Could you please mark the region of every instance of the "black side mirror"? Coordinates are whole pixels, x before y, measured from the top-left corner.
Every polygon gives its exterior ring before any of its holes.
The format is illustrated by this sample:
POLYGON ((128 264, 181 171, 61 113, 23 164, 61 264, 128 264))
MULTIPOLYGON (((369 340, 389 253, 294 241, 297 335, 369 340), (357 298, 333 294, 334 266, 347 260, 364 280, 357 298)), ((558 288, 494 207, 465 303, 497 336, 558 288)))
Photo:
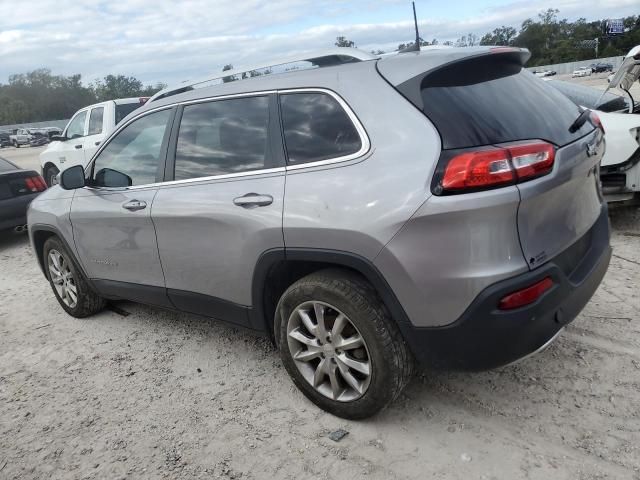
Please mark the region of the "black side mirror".
POLYGON ((99 187, 122 188, 132 186, 132 178, 125 174, 116 170, 108 168, 104 168, 96 172, 94 184, 99 187))
POLYGON ((53 135, 49 138, 51 138, 51 141, 60 141, 62 142, 67 140, 67 138, 61 135, 53 135))
POLYGON ((77 165, 69 168, 65 170, 59 174, 59 184, 63 189, 68 190, 72 190, 81 188, 85 186, 85 176, 84 169, 81 165, 77 165))

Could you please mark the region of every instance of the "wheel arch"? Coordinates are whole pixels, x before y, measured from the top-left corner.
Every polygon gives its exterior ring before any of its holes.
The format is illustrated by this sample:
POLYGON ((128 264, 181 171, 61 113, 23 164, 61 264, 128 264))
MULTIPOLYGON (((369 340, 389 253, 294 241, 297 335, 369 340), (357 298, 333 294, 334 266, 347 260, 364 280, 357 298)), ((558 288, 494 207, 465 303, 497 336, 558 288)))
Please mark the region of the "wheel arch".
POLYGON ((87 275, 82 266, 74 256, 74 251, 67 242, 64 237, 55 227, 49 225, 35 224, 30 226, 30 232, 31 242, 41 269, 46 278, 46 272, 44 262, 44 243, 51 237, 57 237, 64 246, 68 253, 72 256, 75 263, 84 277, 88 279, 87 275))
POLYGON ((264 252, 258 260, 254 273, 252 285, 252 299, 251 322, 256 328, 265 331, 274 341, 278 338, 274 334, 276 320, 275 316, 277 303, 286 289, 297 280, 311 273, 328 268, 340 268, 354 272, 366 279, 374 288, 385 306, 404 335, 410 325, 408 317, 402 306, 382 274, 371 261, 353 253, 335 250, 295 248, 275 249, 264 252))

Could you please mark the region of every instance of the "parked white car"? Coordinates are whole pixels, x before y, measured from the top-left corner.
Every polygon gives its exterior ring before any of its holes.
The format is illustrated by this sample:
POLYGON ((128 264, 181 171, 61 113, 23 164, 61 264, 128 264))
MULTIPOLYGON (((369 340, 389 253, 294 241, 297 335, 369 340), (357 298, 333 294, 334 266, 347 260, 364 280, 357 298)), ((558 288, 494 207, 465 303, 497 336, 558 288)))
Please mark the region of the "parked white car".
POLYGON ((145 103, 147 99, 146 97, 135 97, 108 101, 88 106, 75 113, 65 128, 61 136, 54 136, 45 151, 40 154, 40 160, 43 176, 49 186, 57 183, 57 177, 58 173, 74 165, 87 165, 99 146, 116 127, 116 125, 130 113, 145 103))
POLYGON ((582 67, 578 69, 573 71, 572 77, 579 77, 590 76, 592 73, 592 69, 589 67, 582 67))

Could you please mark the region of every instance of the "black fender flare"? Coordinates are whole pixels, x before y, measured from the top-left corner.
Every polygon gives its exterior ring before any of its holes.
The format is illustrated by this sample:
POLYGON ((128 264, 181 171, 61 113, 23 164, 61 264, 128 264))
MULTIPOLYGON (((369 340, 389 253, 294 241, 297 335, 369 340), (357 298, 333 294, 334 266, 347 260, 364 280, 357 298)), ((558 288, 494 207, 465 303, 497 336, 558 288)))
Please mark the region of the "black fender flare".
POLYGON ((254 272, 252 284, 252 307, 251 314, 253 327, 273 335, 276 318, 271 321, 267 319, 264 310, 264 295, 267 278, 271 267, 280 262, 285 261, 317 262, 332 265, 346 267, 359 273, 369 281, 375 289, 406 339, 413 327, 403 307, 383 275, 371 261, 359 255, 344 251, 312 248, 279 248, 265 251, 258 259, 254 272))

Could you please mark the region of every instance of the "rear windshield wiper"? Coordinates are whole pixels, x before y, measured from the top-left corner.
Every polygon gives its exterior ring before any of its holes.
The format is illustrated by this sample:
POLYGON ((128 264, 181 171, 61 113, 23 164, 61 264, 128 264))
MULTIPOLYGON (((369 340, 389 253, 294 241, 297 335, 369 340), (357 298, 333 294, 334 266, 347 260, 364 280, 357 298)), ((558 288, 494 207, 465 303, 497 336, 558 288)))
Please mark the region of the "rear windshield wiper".
POLYGON ((569 131, 570 133, 574 133, 578 131, 585 123, 589 117, 591 112, 589 109, 584 109, 580 114, 574 121, 570 127, 569 126, 569 131))

